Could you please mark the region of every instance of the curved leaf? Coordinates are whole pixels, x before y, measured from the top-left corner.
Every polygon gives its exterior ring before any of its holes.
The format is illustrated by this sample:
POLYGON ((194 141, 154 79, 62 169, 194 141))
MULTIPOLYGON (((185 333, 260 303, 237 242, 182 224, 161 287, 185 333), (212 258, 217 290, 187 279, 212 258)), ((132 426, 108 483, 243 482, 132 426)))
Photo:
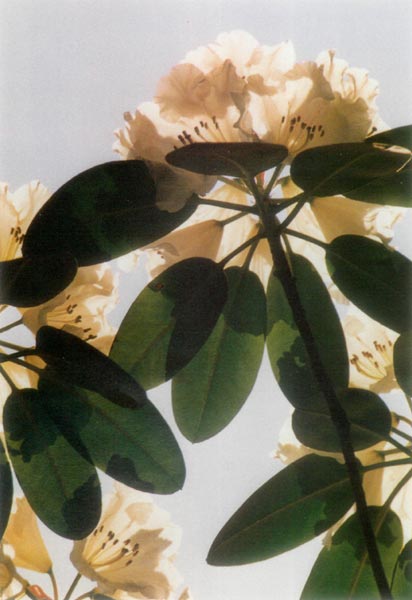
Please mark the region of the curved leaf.
POLYGON ((0 540, 1 540, 6 529, 12 505, 13 495, 13 484, 11 470, 2 441, 0 440, 0 540))
POLYGON ((412 396, 412 331, 406 331, 395 342, 393 353, 393 358, 395 375, 400 387, 408 396, 412 396))
POLYGON ((99 483, 95 469, 76 452, 61 434, 45 409, 41 399, 41 394, 36 390, 24 389, 13 393, 7 400, 4 410, 4 424, 9 454, 16 474, 23 491, 33 509, 42 521, 57 534, 72 539, 80 539, 88 535, 95 527, 100 517, 101 507, 101 495, 99 483))
POLYGON ((176 167, 180 167, 193 172, 208 175, 223 175, 235 177, 245 177, 245 172, 253 176, 272 168, 284 160, 288 154, 287 147, 280 145, 261 142, 236 142, 222 143, 206 142, 202 143, 191 143, 170 153, 166 157, 167 162, 176 167))
MULTIPOLYGON (((387 437, 391 428, 391 414, 385 403, 375 394, 367 390, 351 388, 338 394, 341 405, 344 409, 351 424, 351 440, 354 450, 361 450, 374 445, 387 437)), ((340 452, 342 447, 334 425, 326 408, 311 409, 295 410, 292 416, 292 426, 295 434, 301 443, 313 449, 331 452, 340 452)))
POLYGON ((109 476, 129 486, 143 491, 164 494, 173 493, 182 487, 185 479, 185 466, 180 449, 168 425, 154 406, 148 401, 139 410, 132 410, 121 407, 107 401, 97 394, 71 387, 60 385, 42 378, 39 385, 44 404, 59 429, 75 449, 109 476))
POLYGON ((405 545, 397 560, 392 583, 391 590, 395 599, 407 599, 412 597, 412 540, 409 540, 405 545))
POLYGON ((370 143, 378 143, 391 145, 395 145, 407 148, 412 151, 412 125, 406 125, 378 133, 365 139, 365 142, 370 143))
POLYGON ((343 516, 353 503, 353 498, 346 468, 333 459, 312 455, 307 455, 288 466, 262 486, 242 505, 221 530, 211 546, 207 559, 208 564, 220 566, 239 565, 263 560, 278 555, 310 540, 327 529, 343 516))
POLYGON ((173 378, 172 386, 173 408, 177 424, 184 435, 192 442, 200 442, 218 433, 231 421, 243 405, 255 382, 263 354, 266 325, 266 301, 263 286, 255 273, 236 267, 225 270, 228 282, 228 299, 221 315, 210 337, 189 364, 173 378))
POLYGON ((392 175, 385 176, 367 183, 367 184, 350 191, 350 198, 370 203, 387 205, 404 207, 408 208, 412 207, 412 170, 410 166, 392 175))
POLYGON ((213 329, 226 301, 227 295, 227 282, 222 268, 211 260, 204 258, 190 258, 173 265, 153 280, 135 300, 122 322, 110 351, 110 357, 138 380, 145 389, 153 387, 172 377, 191 360, 205 342, 213 329))
MULTIPOLYGON (((381 598, 367 556, 364 540, 360 527, 358 516, 355 514, 349 518, 335 534, 332 539, 331 547, 322 549, 313 567, 302 594, 301 600, 317 600, 322 598, 326 600, 337 597, 342 598, 377 600, 381 598)), ((396 514, 389 510, 384 512, 380 507, 372 506, 367 508, 375 533, 379 551, 387 577, 389 581, 402 544, 402 527, 399 519, 396 514)))
POLYGON ((56 254, 48 256, 33 256, 0 262, 0 303, 20 307, 29 307, 36 306, 52 298, 70 284, 77 272, 77 264, 75 259, 67 254, 56 254))
POLYGON ((328 246, 326 253, 327 266, 332 279, 349 300, 374 319, 397 332, 401 332, 411 329, 411 312, 410 308, 412 285, 412 262, 400 253, 385 246, 381 243, 361 236, 353 235, 345 235, 334 239, 328 246))
MULTIPOLYGON (((282 286, 275 272, 270 278, 267 292, 268 322, 267 348, 272 369, 283 393, 295 408, 326 408, 325 402, 311 368, 311 362, 300 334, 282 286)), ((340 320, 326 288, 321 278, 310 262, 302 256, 295 254, 292 258, 292 269, 300 297, 303 306, 325 368, 336 388, 347 389, 349 377, 349 365, 344 337, 340 320)))
POLYGON ((156 188, 147 166, 143 161, 128 160, 109 162, 93 167, 75 176, 56 191, 35 216, 26 234, 23 244, 23 255, 28 256, 67 252, 76 257, 79 266, 95 264, 114 258, 151 242, 163 236, 187 219, 197 206, 189 203, 176 213, 158 209, 156 202, 156 188))
POLYGON ((109 358, 83 340, 65 331, 48 326, 43 326, 38 331, 36 337, 36 352, 58 375, 61 380, 99 393, 111 401, 124 407, 133 408, 138 408, 144 405, 147 400, 146 394, 142 387, 125 371, 109 358))

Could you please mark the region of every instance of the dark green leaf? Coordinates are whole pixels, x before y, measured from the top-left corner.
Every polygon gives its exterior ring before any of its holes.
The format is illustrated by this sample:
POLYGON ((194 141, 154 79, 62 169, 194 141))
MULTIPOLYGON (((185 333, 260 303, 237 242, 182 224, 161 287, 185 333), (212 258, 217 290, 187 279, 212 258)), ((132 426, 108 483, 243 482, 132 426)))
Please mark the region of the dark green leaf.
POLYGON ((11 509, 13 497, 13 484, 11 470, 2 441, 0 440, 0 540, 1 540, 7 525, 11 509))
POLYGON ((376 134, 365 139, 365 141, 369 143, 378 143, 391 145, 395 145, 407 148, 412 151, 412 125, 406 125, 382 132, 376 134))
POLYGON ((396 564, 391 590, 396 600, 409 600, 412 596, 412 540, 408 541, 401 552, 396 564))
POLYGON ((77 272, 77 263, 72 256, 65 254, 56 254, 49 256, 35 256, 0 262, 0 303, 20 307, 27 307, 36 306, 52 298, 70 284, 77 272))
POLYGON ((281 162, 287 157, 288 151, 286 147, 281 145, 259 142, 244 142, 222 143, 205 142, 203 143, 193 143, 173 151, 166 156, 166 160, 172 165, 197 173, 208 175, 223 175, 235 177, 244 177, 245 173, 253 176, 259 173, 272 168, 281 162))
MULTIPOLYGON (((375 394, 367 390, 352 388, 338 394, 339 399, 351 424, 351 441, 355 450, 361 450, 374 445, 387 437, 391 428, 391 414, 385 403, 375 394)), ((341 444, 334 425, 326 407, 306 410, 295 410, 292 417, 292 424, 295 435, 301 443, 317 450, 332 452, 341 452, 341 444)))
POLYGON ((329 245, 326 252, 327 265, 332 279, 349 300, 374 319, 397 332, 401 332, 411 329, 411 312, 410 308, 412 285, 412 262, 400 253, 387 247, 381 243, 361 236, 351 235, 344 235, 333 240, 329 245))
POLYGON ((24 389, 13 393, 7 400, 4 410, 4 423, 8 449, 12 463, 22 489, 33 509, 44 523, 57 534, 72 539, 79 539, 88 535, 95 527, 100 517, 101 505, 101 495, 99 482, 94 467, 84 460, 63 437, 44 406, 40 393, 36 390, 24 389))
POLYGON ((126 372, 108 357, 81 339, 65 331, 48 326, 43 326, 38 331, 36 337, 36 352, 57 374, 61 380, 99 393, 111 401, 124 407, 133 408, 138 408, 144 405, 147 400, 146 394, 142 387, 126 372))
POLYGON ((173 407, 176 421, 183 434, 192 442, 202 441, 216 434, 230 422, 240 409, 247 398, 255 382, 263 354, 266 325, 266 303, 264 289, 258 277, 252 272, 235 267, 225 270, 228 282, 228 299, 223 311, 210 337, 189 364, 174 377, 172 385, 173 407))
POLYGON ((153 280, 138 297, 129 310, 120 327, 115 339, 109 356, 138 380, 144 388, 148 389, 163 382, 173 376, 190 361, 207 339, 216 323, 227 298, 227 282, 222 268, 211 260, 203 258, 190 258, 173 265, 153 280))
POLYGON ((306 150, 298 154, 291 165, 291 176, 294 182, 306 192, 313 196, 326 196, 340 194, 352 197, 351 191, 376 181, 379 186, 379 180, 394 175, 407 163, 409 155, 402 152, 396 152, 365 143, 344 143, 317 147, 306 150))
POLYGON ((394 352, 393 356, 395 375, 398 382, 403 391, 409 396, 412 396, 412 331, 406 331, 396 341, 394 347, 394 352))
POLYGON ((78 389, 53 383, 44 379, 39 384, 43 400, 49 413, 60 430, 76 450, 108 475, 135 489, 162 494, 174 493, 183 486, 185 475, 185 467, 181 452, 173 435, 164 419, 153 405, 148 401, 138 410, 129 410, 109 402, 97 394, 78 389))
MULTIPOLYGON (((267 346, 272 369, 283 392, 295 408, 324 408, 326 405, 312 370, 310 359, 300 335, 282 286, 276 274, 270 277, 267 293, 268 315, 268 331, 267 346)), ((340 321, 325 285, 316 271, 309 261, 300 255, 292 255, 292 267, 299 295, 325 368, 336 388, 344 389, 348 386, 349 368, 346 346, 340 321)))
MULTIPOLYGON (((375 600, 381 598, 367 556, 364 540, 356 513, 349 518, 335 534, 330 548, 324 548, 319 555, 313 567, 302 594, 301 600, 313 600, 337 598, 343 598, 375 600)), ((402 544, 402 527, 399 519, 396 514, 389 510, 385 515, 381 507, 371 506, 368 510, 377 540, 378 548, 387 577, 389 581, 402 544)))
POLYGON ((256 562, 278 555, 308 541, 326 530, 345 514, 353 502, 352 494, 346 468, 333 459, 312 455, 308 455, 289 465, 260 488, 242 505, 221 530, 211 546, 207 560, 210 565, 227 566, 256 562))
POLYGON ((369 183, 350 192, 350 196, 352 199, 378 204, 406 207, 412 207, 412 169, 408 168, 392 175, 380 178, 369 183))
POLYGON ((27 256, 42 254, 67 252, 76 257, 80 266, 95 264, 114 258, 158 239, 176 227, 190 216, 196 206, 189 203, 176 213, 158 209, 156 202, 156 191, 154 182, 144 162, 135 160, 109 162, 96 166, 77 175, 57 190, 40 210, 30 225, 23 243, 23 254, 27 256))

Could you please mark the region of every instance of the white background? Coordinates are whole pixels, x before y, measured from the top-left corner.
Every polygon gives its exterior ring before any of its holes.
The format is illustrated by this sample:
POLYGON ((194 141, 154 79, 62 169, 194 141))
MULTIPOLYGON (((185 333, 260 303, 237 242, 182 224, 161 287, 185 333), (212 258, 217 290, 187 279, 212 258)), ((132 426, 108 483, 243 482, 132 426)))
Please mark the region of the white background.
MULTIPOLYGON (((246 29, 262 43, 272 45, 288 39, 294 43, 300 61, 314 59, 321 50, 333 48, 353 66, 365 67, 381 84, 379 103, 382 117, 391 127, 412 122, 412 4, 407 0, 208 0, 0 0, 0 179, 9 182, 11 189, 38 178, 52 191, 76 173, 96 164, 115 158, 111 149, 114 129, 123 126, 122 113, 153 97, 157 81, 191 49, 213 41, 222 30, 246 29)), ((320 546, 319 540, 277 558, 257 564, 235 568, 208 567, 205 562, 207 551, 217 532, 243 500, 281 467, 270 455, 275 448, 279 429, 289 410, 265 362, 253 393, 239 415, 227 429, 215 438, 198 445, 191 445, 176 432, 186 460, 188 474, 184 490, 171 497, 156 497, 156 503, 170 511, 173 521, 183 527, 183 540, 177 564, 196 600, 292 600, 298 597, 320 546)), ((60 581, 70 582, 72 575, 68 566, 69 544, 47 533, 47 540, 60 581)), ((117 313, 118 320, 144 282, 144 272, 130 275, 123 287, 123 302, 117 313)), ((150 397, 173 425, 168 385, 149 393, 150 397)), ((408 251, 410 221, 399 228, 397 243, 404 252, 408 251)))

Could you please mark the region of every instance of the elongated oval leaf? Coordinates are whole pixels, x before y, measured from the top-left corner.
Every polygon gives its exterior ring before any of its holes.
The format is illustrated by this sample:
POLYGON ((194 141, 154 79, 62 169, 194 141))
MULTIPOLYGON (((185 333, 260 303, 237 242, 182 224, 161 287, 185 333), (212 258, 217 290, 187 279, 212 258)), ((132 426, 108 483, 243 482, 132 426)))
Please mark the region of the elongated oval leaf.
POLYGON ((77 264, 75 259, 67 254, 56 254, 48 256, 33 256, 0 262, 0 303, 20 307, 27 307, 36 306, 52 298, 70 284, 77 272, 77 264))
MULTIPOLYGON (((391 414, 385 403, 375 394, 367 390, 350 388, 338 395, 341 405, 344 409, 351 424, 351 440, 354 450, 361 450, 374 445, 387 437, 391 428, 391 414)), ((295 434, 299 441, 305 445, 317 450, 332 452, 341 452, 341 444, 334 425, 326 408, 312 409, 295 410, 292 416, 292 426, 295 434)))
POLYGON ((353 502, 351 490, 346 468, 333 459, 312 455, 307 455, 288 466, 258 489, 238 510, 221 530, 211 546, 207 560, 209 564, 221 566, 239 565, 263 560, 278 555, 310 540, 327 529, 346 513, 353 502))
MULTIPOLYGON (((325 402, 311 368, 311 362, 280 281, 275 273, 270 277, 267 293, 268 317, 268 329, 267 346, 272 369, 283 392, 295 408, 325 408, 325 402)), ((301 301, 326 371, 337 389, 348 387, 349 363, 341 323, 323 281, 310 262, 302 256, 295 254, 292 258, 292 268, 301 301)))
POLYGON ((97 394, 72 387, 59 385, 45 379, 40 381, 39 387, 43 401, 54 422, 73 447, 85 457, 108 475, 129 486, 143 491, 164 494, 173 493, 182 487, 185 479, 185 466, 180 449, 168 425, 154 406, 148 400, 140 410, 132 410, 121 407, 107 401, 97 394))
POLYGON ((362 186, 350 191, 350 198, 370 203, 386 205, 399 206, 408 208, 412 207, 412 170, 409 165, 408 167, 394 174, 382 177, 374 180, 362 186))
POLYGON ((0 440, 0 540, 2 538, 8 522, 12 504, 13 496, 13 484, 11 470, 2 441, 0 440))
POLYGON ((345 295, 352 302, 371 317, 397 332, 401 332, 411 329, 411 312, 410 308, 412 285, 412 262, 398 252, 388 248, 380 243, 362 236, 350 235, 345 235, 334 239, 329 245, 326 252, 326 259, 329 272, 334 282, 345 295))
POLYGON ((393 357, 395 376, 401 388, 408 396, 412 396, 412 330, 404 333, 395 341, 393 357))
POLYGON ((99 482, 94 467, 81 457, 64 438, 44 407, 38 390, 24 389, 13 393, 7 400, 4 410, 4 424, 9 454, 16 474, 23 491, 33 509, 42 521, 57 534, 72 539, 80 539, 88 535, 95 527, 100 517, 101 507, 101 495, 99 482))
POLYGON ((291 165, 291 176, 294 182, 307 193, 314 196, 325 196, 341 194, 350 196, 352 191, 381 178, 396 174, 407 162, 410 157, 409 153, 391 151, 371 144, 363 143, 344 143, 317 147, 306 150, 298 154, 291 165))
POLYGON ((236 267, 225 270, 228 282, 228 299, 222 313, 210 337, 189 364, 174 377, 172 385, 173 409, 177 424, 184 435, 192 442, 200 442, 218 433, 232 420, 246 400, 255 382, 263 354, 266 325, 266 301, 263 287, 259 279, 254 273, 236 267))
POLYGON ((114 258, 158 239, 176 227, 190 216, 197 206, 188 204, 176 213, 158 209, 156 202, 156 190, 154 182, 144 161, 128 160, 110 162, 93 167, 75 176, 54 193, 36 215, 27 232, 23 245, 23 255, 28 256, 42 254, 67 252, 76 257, 80 266, 95 264, 114 258))
POLYGON ((227 299, 227 282, 222 268, 211 260, 203 258, 190 258, 175 264, 155 278, 136 299, 122 322, 110 351, 110 357, 138 380, 146 390, 172 377, 191 360, 205 342, 213 329, 227 299))
POLYGON ((116 404, 130 408, 138 408, 144 405, 147 400, 145 392, 141 386, 126 372, 108 357, 79 338, 65 331, 48 326, 42 326, 36 334, 36 352, 57 374, 61 380, 99 393, 116 404))
POLYGON ((407 599, 412 597, 412 540, 409 540, 405 545, 397 560, 392 582, 391 590, 395 599, 407 599))
POLYGON ((205 142, 203 143, 193 143, 173 151, 166 156, 166 160, 172 165, 197 173, 208 175, 223 175, 235 177, 243 177, 247 174, 254 175, 272 168, 284 160, 288 154, 287 147, 280 145, 261 142, 243 142, 221 143, 205 142))
MULTIPOLYGON (((358 516, 355 514, 349 518, 335 534, 330 548, 324 548, 319 555, 307 581, 301 597, 302 600, 312 600, 338 598, 344 598, 376 600, 381 599, 367 555, 364 539, 361 531, 358 516)), ((372 506, 367 508, 377 541, 378 548, 386 575, 389 582, 402 544, 402 527, 399 519, 396 514, 389 510, 384 512, 380 507, 372 506)))
POLYGON ((378 143, 391 145, 395 145, 407 148, 412 151, 412 125, 406 125, 375 134, 375 135, 366 138, 365 142, 370 143, 378 143))

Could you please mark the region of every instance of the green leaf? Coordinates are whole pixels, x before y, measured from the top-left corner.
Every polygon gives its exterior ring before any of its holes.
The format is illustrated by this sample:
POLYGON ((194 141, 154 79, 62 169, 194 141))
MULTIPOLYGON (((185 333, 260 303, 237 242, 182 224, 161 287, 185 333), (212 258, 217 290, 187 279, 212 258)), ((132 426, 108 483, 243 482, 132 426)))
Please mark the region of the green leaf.
POLYGON ((9 463, 2 440, 0 438, 0 540, 1 540, 7 526, 11 509, 13 497, 13 484, 11 471, 9 463))
MULTIPOLYGON (((311 362, 280 281, 275 271, 270 278, 267 293, 268 317, 268 330, 267 345, 271 366, 280 387, 287 398, 295 408, 325 408, 326 405, 312 370, 311 362)), ((292 268, 299 295, 325 368, 336 388, 347 389, 349 376, 349 365, 344 337, 340 320, 337 314, 328 292, 321 278, 310 262, 302 256, 295 254, 292 258, 292 268)))
POLYGON ((402 600, 400 599, 409 600, 412 596, 412 539, 405 544, 405 545, 397 560, 392 583, 391 590, 396 600, 402 600))
POLYGON ((109 260, 152 242, 175 228, 189 217, 196 207, 190 203, 176 213, 158 209, 156 202, 156 188, 147 166, 143 161, 128 160, 110 162, 93 167, 75 176, 54 193, 36 215, 27 232, 23 244, 23 254, 27 256, 67 252, 76 258, 80 266, 90 265, 109 260))
POLYGON ((367 138, 366 138, 365 142, 370 143, 378 143, 390 145, 395 145, 407 148, 412 151, 412 125, 406 125, 382 132, 376 134, 367 138))
POLYGON ((70 284, 77 272, 77 263, 72 256, 65 254, 56 254, 51 256, 35 256, 0 262, 0 303, 20 307, 27 307, 36 306, 52 298, 70 284))
POLYGON ((344 515, 353 503, 353 498, 346 468, 333 459, 312 455, 307 455, 288 466, 258 489, 238 510, 221 530, 211 546, 207 560, 209 564, 220 566, 239 565, 263 560, 285 552, 308 541, 326 530, 344 515))
POLYGON ((400 253, 387 247, 381 243, 361 236, 353 235, 345 235, 334 239, 328 246, 326 253, 326 259, 329 272, 334 282, 349 300, 374 319, 397 332, 401 332, 411 329, 411 312, 410 308, 412 285, 412 262, 400 253))
POLYGON ((212 333, 206 342, 189 364, 174 377, 172 384, 173 408, 177 424, 184 435, 192 442, 200 442, 218 433, 233 419, 246 400, 255 382, 263 354, 266 325, 266 301, 263 286, 255 273, 236 267, 225 270, 228 282, 228 299, 212 333))
POLYGON ((182 487, 185 479, 185 466, 180 449, 168 425, 154 406, 148 400, 142 408, 136 410, 124 408, 109 402, 97 394, 42 379, 39 385, 47 410, 62 433, 77 451, 111 477, 129 486, 143 491, 164 494, 173 493, 182 487))
POLYGON ((153 387, 172 377, 189 362, 205 342, 213 329, 227 299, 227 282, 222 268, 211 260, 204 258, 190 258, 171 266, 152 281, 135 300, 122 322, 110 351, 110 357, 138 380, 145 389, 153 387))
POLYGON ((395 342, 393 354, 394 368, 396 378, 401 388, 408 396, 412 396, 412 331, 406 331, 395 342))
POLYGON ((109 358, 83 340, 65 331, 48 326, 43 326, 38 331, 36 337, 36 352, 56 373, 61 380, 99 393, 111 401, 122 406, 132 408, 138 408, 144 405, 147 400, 146 394, 142 387, 125 371, 109 358))
POLYGON ((412 169, 408 167, 394 174, 376 179, 369 183, 350 192, 350 198, 370 203, 386 205, 399 206, 408 208, 412 207, 412 169))
POLYGON ((411 154, 393 151, 362 142, 363 143, 354 143, 336 144, 312 148, 299 153, 291 164, 291 176, 294 182, 307 193, 313 196, 330 196, 341 194, 352 197, 352 191, 374 182, 379 185, 380 178, 386 178, 396 174, 407 162, 411 154))
POLYGON ((101 510, 101 495, 99 483, 95 469, 76 452, 61 434, 43 405, 41 394, 36 390, 24 389, 13 393, 6 402, 3 417, 9 454, 20 485, 30 504, 41 520, 58 535, 72 539, 80 539, 88 535, 95 527, 99 519, 101 510))
MULTIPOLYGON (((312 600, 338 598, 364 599, 373 600, 381 598, 367 557, 367 553, 357 514, 349 518, 335 534, 332 539, 331 548, 325 547, 319 555, 313 567, 302 594, 301 600, 312 600)), ((402 544, 402 527, 399 519, 396 514, 389 510, 385 513, 380 507, 370 506, 368 510, 377 541, 378 548, 387 577, 389 581, 402 544)))
MULTIPOLYGON (((351 424, 351 441, 355 450, 361 450, 371 446, 385 439, 390 432, 391 426, 391 414, 385 403, 375 394, 367 390, 351 388, 338 394, 341 405, 344 409, 351 424)), ((341 452, 341 444, 334 425, 326 407, 317 409, 295 410, 292 416, 292 426, 295 434, 301 443, 313 449, 331 452, 341 452)))
POLYGON ((223 175, 235 177, 245 177, 245 173, 252 176, 272 168, 284 160, 288 154, 287 148, 281 145, 259 142, 243 142, 221 143, 205 142, 203 143, 193 143, 173 151, 166 156, 166 160, 172 165, 197 173, 208 175, 223 175))

